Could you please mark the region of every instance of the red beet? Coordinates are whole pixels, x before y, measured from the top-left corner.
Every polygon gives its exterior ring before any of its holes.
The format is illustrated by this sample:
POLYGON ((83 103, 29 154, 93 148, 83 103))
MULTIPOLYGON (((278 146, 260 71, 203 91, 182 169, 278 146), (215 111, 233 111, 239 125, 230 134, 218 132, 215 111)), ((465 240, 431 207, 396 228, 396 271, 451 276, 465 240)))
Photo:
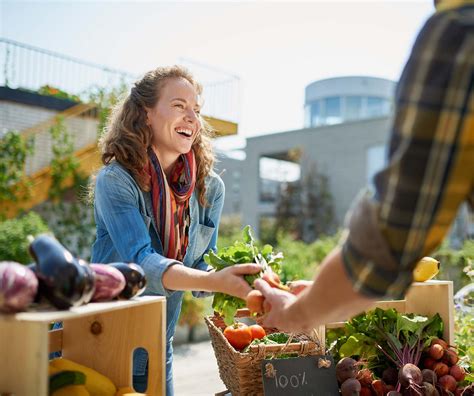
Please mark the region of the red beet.
POLYGON ((357 375, 356 361, 353 359, 348 357, 344 357, 338 362, 336 366, 336 375, 337 379, 341 384, 347 380, 351 378, 355 379, 357 375))
POLYGON ((460 382, 464 380, 466 372, 465 372, 464 368, 461 367, 457 365, 455 365, 451 367, 449 371, 449 374, 454 377, 457 382, 460 382))
POLYGON ((383 381, 381 380, 374 380, 372 383, 372 389, 375 395, 378 396, 384 396, 386 392, 385 391, 385 385, 383 381))
POLYGON ((439 362, 434 365, 433 370, 439 378, 449 373, 449 367, 445 364, 441 362, 439 362))
POLYGON ((423 377, 423 381, 429 383, 433 385, 436 385, 437 381, 437 376, 435 372, 431 370, 427 369, 423 369, 422 372, 423 377))
POLYGON ((444 353, 444 348, 439 344, 434 344, 429 348, 428 353, 431 358, 435 360, 439 360, 443 357, 444 353))
POLYGON ((357 374, 356 379, 360 382, 362 386, 369 386, 372 384, 373 378, 372 372, 369 369, 365 368, 366 369, 359 370, 359 372, 357 374))
POLYGON ((424 368, 432 370, 435 364, 436 364, 436 360, 433 359, 429 357, 428 357, 423 360, 423 366, 424 368))
POLYGON ((362 386, 360 391, 359 394, 361 396, 372 396, 372 392, 370 388, 366 386, 362 386))
POLYGON ((454 377, 450 375, 443 375, 445 376, 440 377, 438 381, 439 386, 448 391, 453 392, 455 391, 457 387, 457 383, 454 377))
POLYGON ((472 384, 464 388, 462 395, 463 396, 474 396, 474 384, 472 384))
POLYGON ((342 383, 341 388, 341 392, 342 396, 359 396, 361 389, 361 385, 359 381, 354 378, 349 378, 342 383))
POLYGON ((401 384, 403 386, 406 388, 418 385, 421 385, 423 381, 423 377, 420 369, 415 365, 410 363, 403 366, 399 371, 398 377, 401 384))
POLYGON ((398 381, 398 370, 392 367, 389 367, 383 371, 382 378, 383 381, 387 384, 392 385, 396 385, 398 381))
POLYGON ((458 362, 459 358, 456 352, 452 349, 446 349, 443 358, 443 362, 445 362, 448 366, 452 366, 456 364, 458 362))
POLYGON ((448 348, 448 346, 447 342, 442 339, 438 338, 435 338, 431 340, 431 345, 438 344, 442 346, 444 350, 448 348))
POLYGON ((427 382, 423 382, 423 387, 422 385, 423 391, 423 395, 426 396, 439 396, 439 392, 438 391, 433 384, 427 382))

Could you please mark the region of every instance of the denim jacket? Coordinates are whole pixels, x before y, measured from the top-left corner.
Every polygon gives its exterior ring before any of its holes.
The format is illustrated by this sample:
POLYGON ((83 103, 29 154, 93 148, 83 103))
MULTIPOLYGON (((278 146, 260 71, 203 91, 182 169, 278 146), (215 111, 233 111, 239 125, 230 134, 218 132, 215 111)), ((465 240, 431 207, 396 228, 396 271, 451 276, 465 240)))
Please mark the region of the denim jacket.
MULTIPOLYGON (((181 307, 183 292, 169 290, 164 287, 162 281, 163 274, 169 266, 182 263, 163 256, 163 250, 153 212, 150 193, 142 191, 129 172, 115 161, 101 169, 96 179, 94 206, 97 236, 92 248, 92 262, 98 263, 125 262, 135 262, 144 269, 147 279, 146 295, 159 295, 167 297, 167 345, 171 342, 179 315, 181 307)), ((190 199, 190 217, 189 244, 182 264, 188 267, 206 271, 208 267, 202 256, 211 249, 216 250, 218 227, 224 202, 225 189, 222 179, 213 172, 206 178, 206 198, 209 206, 204 207, 199 204, 197 190, 194 191, 190 199)), ((144 372, 146 359, 135 359, 135 375, 144 372)), ((192 293, 198 298, 210 294, 196 291, 192 293)))

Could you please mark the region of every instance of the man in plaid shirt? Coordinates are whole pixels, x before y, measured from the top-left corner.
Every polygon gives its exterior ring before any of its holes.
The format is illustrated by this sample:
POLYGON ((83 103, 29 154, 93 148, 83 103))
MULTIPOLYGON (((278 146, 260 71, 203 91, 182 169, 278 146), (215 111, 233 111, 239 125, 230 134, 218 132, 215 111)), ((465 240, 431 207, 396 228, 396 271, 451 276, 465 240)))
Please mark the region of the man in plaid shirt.
POLYGON ((256 288, 262 291, 272 306, 264 324, 290 331, 309 330, 317 325, 346 319, 368 308, 379 298, 402 298, 412 282, 412 272, 417 261, 431 252, 442 242, 462 203, 467 200, 474 208, 474 1, 449 0, 438 3, 438 10, 425 24, 417 38, 398 85, 395 112, 389 148, 389 164, 374 177, 375 194, 362 194, 356 201, 348 216, 348 227, 343 245, 326 257, 313 283, 297 296, 272 288, 262 280, 256 281, 256 288))

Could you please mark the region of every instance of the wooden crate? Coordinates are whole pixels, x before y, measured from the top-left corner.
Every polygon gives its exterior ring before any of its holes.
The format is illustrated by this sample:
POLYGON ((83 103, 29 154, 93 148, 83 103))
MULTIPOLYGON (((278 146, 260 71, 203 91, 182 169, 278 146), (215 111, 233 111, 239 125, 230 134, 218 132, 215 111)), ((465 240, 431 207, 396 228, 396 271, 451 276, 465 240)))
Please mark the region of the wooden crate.
POLYGON ((138 347, 146 348, 149 356, 149 372, 154 374, 149 376, 147 394, 153 396, 165 396, 166 301, 164 297, 152 297, 148 296, 126 301, 118 301, 102 303, 92 303, 65 311, 27 312, 10 315, 0 315, 0 393, 10 393, 16 396, 48 396, 48 353, 61 350, 64 357, 96 370, 111 379, 117 387, 132 386, 132 353, 138 347), (52 321, 63 321, 63 330, 48 331, 52 321))
MULTIPOLYGON (((414 313, 426 316, 432 316, 438 313, 442 318, 444 325, 444 330, 443 339, 451 345, 454 345, 454 313, 453 290, 453 285, 452 281, 433 280, 425 282, 414 282, 408 291, 404 300, 384 301, 379 301, 370 309, 380 308, 384 309, 393 308, 402 313, 414 313)), ((344 323, 333 323, 326 325, 326 328, 332 328, 341 327, 344 323)))

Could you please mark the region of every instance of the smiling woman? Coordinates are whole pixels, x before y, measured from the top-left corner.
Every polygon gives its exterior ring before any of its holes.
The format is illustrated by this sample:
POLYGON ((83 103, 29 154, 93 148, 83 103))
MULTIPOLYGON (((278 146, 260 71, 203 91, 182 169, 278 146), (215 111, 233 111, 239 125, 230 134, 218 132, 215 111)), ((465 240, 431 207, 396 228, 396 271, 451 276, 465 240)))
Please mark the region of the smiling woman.
MULTIPOLYGON (((215 291, 244 298, 251 289, 242 275, 259 272, 260 268, 255 264, 244 264, 212 273, 203 259, 204 254, 216 247, 218 228, 224 200, 224 183, 213 170, 214 156, 210 142, 210 129, 200 115, 200 97, 202 89, 187 70, 178 66, 152 70, 134 85, 129 95, 114 110, 108 124, 106 133, 100 143, 104 166, 97 175, 94 196, 94 205, 97 234, 92 250, 92 261, 98 263, 135 262, 145 270, 148 282, 146 294, 167 296, 167 323, 166 386, 168 396, 173 395, 172 376, 172 339, 181 307, 183 291, 192 290, 197 297, 215 291)), ((134 354, 134 385, 136 390, 145 392, 148 375, 158 375, 148 372, 147 358, 142 349, 134 354)))

